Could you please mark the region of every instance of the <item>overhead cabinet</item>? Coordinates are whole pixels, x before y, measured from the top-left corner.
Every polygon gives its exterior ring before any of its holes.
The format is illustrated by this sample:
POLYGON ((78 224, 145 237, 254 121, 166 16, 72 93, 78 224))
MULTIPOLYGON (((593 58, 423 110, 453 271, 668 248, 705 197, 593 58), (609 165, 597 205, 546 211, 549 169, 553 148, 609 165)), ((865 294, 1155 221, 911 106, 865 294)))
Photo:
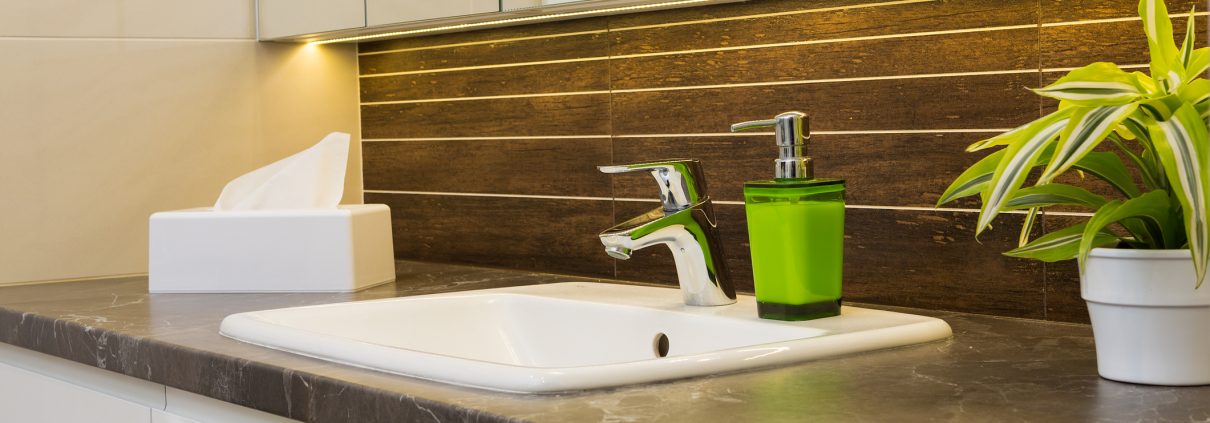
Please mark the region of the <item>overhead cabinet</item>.
POLYGON ((499 0, 444 0, 440 1, 424 0, 365 0, 366 20, 369 26, 387 25, 406 22, 428 20, 484 13, 499 12, 499 0))
POLYGON ((317 41, 338 42, 355 41, 368 38, 394 38, 504 26, 653 10, 743 1, 739 0, 258 0, 258 32, 260 40, 306 42, 317 41))
POLYGON ((366 28, 366 0, 258 0, 257 5, 258 36, 259 40, 272 40, 346 30, 366 28))

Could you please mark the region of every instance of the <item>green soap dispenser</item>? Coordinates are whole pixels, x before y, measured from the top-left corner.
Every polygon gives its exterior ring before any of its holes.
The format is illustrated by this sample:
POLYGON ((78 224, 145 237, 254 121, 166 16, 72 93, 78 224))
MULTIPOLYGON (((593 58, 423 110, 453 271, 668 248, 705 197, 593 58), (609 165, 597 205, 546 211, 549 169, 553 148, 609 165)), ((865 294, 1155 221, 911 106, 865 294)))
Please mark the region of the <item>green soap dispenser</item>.
POLYGON ((802 112, 785 112, 770 120, 745 122, 732 125, 733 132, 751 129, 773 127, 780 153, 775 162, 775 179, 750 181, 744 184, 745 204, 759 317, 778 320, 806 320, 839 315, 841 298, 844 206, 844 183, 842 179, 814 178, 811 158, 805 156, 806 142, 809 138, 808 117, 802 112))

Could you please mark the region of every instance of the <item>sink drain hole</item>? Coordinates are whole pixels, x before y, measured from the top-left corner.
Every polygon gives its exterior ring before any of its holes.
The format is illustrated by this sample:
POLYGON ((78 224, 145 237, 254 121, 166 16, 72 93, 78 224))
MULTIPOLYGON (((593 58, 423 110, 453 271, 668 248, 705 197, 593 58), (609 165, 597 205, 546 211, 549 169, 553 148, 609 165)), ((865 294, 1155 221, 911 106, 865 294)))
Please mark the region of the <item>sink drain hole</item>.
POLYGON ((663 333, 657 333, 653 341, 653 349, 657 357, 666 357, 668 354, 670 345, 668 337, 663 333))

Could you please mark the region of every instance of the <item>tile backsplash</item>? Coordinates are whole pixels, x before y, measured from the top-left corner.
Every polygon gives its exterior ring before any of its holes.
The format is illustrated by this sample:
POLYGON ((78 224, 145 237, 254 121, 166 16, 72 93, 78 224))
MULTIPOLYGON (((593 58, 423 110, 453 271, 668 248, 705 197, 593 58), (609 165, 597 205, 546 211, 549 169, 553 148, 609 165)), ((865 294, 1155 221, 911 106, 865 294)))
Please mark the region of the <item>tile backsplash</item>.
MULTIPOLYGON (((1022 215, 1007 215, 977 241, 973 234, 977 203, 966 201, 941 210, 932 206, 951 180, 980 156, 963 152, 966 145, 1031 120, 1055 106, 1025 90, 1058 78, 1066 69, 1100 60, 1138 66, 1147 62, 1146 47, 1133 0, 802 1, 754 0, 741 3, 366 43, 358 46, 366 203, 387 203, 392 209, 398 258, 474 264, 676 284, 670 253, 661 247, 640 251, 628 262, 607 257, 595 234, 615 223, 655 207, 656 191, 648 175, 601 175, 594 166, 682 157, 701 158, 716 207, 730 269, 739 290, 751 292, 752 282, 741 188, 744 180, 770 178, 776 151, 770 134, 727 134, 729 124, 798 109, 810 114, 816 175, 848 179, 844 294, 845 300, 1065 321, 1087 321, 1074 263, 1047 264, 1001 256, 1015 244, 1022 215)), ((1168 0, 1170 11, 1206 10, 1206 1, 1168 0)), ((1070 225, 1071 216, 1049 215, 1041 221, 1048 228, 1070 225)))

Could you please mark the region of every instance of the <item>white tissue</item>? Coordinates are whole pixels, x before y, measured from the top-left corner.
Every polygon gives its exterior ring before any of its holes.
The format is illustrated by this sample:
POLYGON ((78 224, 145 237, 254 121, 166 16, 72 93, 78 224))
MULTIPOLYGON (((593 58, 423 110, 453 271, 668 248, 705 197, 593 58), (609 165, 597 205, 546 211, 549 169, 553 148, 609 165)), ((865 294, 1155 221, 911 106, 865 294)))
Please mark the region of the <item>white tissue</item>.
POLYGON ((315 145, 305 150, 234 179, 224 187, 214 207, 215 211, 282 209, 331 209, 338 205, 343 193, 350 137, 348 133, 332 132, 315 145))

